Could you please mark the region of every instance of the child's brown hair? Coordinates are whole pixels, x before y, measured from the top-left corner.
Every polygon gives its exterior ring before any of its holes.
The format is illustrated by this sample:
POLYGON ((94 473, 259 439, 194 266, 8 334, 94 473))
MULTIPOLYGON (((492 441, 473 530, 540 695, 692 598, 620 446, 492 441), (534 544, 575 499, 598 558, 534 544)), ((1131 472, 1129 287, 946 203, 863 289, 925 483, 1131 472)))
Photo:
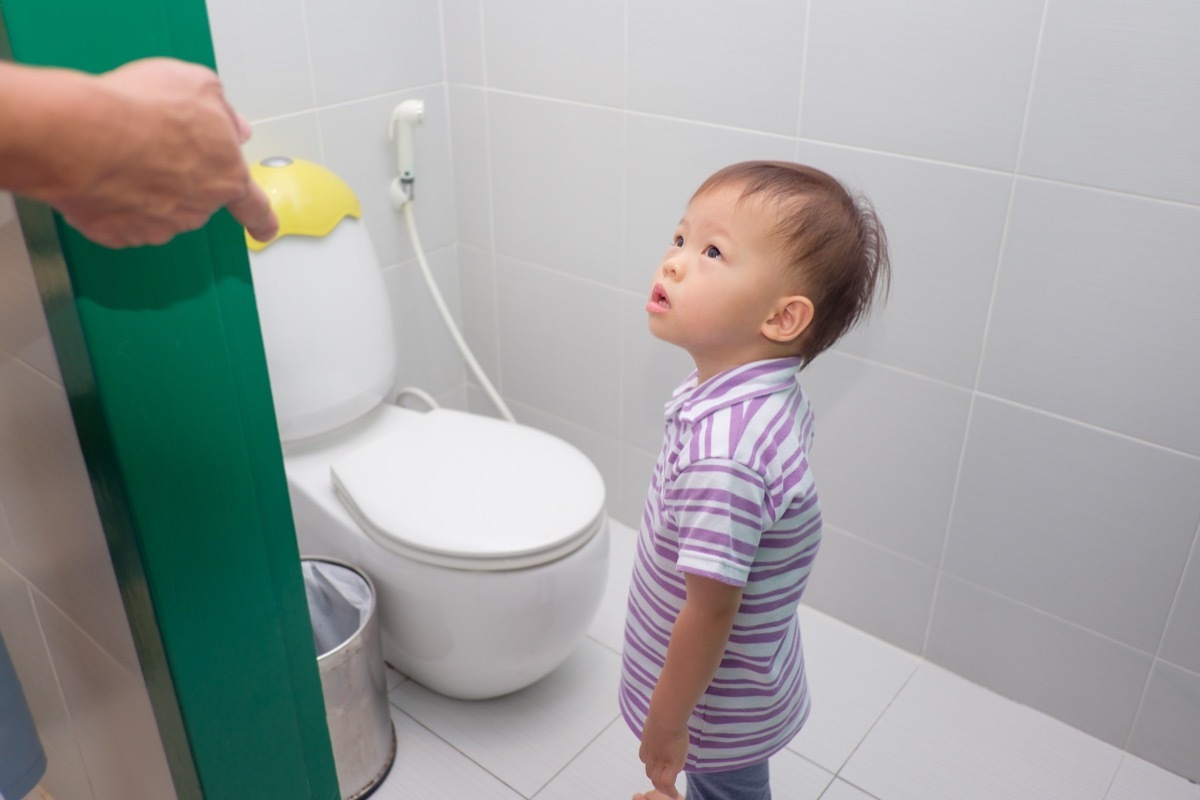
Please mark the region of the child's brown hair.
POLYGON ((838 180, 815 168, 790 162, 750 161, 731 165, 710 176, 697 190, 694 197, 715 189, 732 185, 742 187, 741 199, 759 195, 775 207, 779 217, 775 231, 789 265, 798 277, 800 289, 814 305, 813 320, 797 340, 798 352, 806 366, 820 353, 832 346, 867 314, 878 292, 886 297, 890 283, 890 266, 884 229, 866 198, 854 198, 838 180))

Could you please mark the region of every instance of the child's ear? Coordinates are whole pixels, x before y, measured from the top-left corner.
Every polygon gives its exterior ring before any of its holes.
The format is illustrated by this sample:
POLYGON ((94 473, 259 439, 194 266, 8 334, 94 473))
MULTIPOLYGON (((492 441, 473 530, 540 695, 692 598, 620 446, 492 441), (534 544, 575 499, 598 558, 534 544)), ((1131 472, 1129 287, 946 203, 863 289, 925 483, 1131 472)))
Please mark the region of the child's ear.
POLYGON ((787 343, 793 341, 806 329, 813 319, 814 305, 807 297, 796 295, 781 298, 776 305, 773 315, 763 323, 762 332, 768 339, 780 343, 787 343))

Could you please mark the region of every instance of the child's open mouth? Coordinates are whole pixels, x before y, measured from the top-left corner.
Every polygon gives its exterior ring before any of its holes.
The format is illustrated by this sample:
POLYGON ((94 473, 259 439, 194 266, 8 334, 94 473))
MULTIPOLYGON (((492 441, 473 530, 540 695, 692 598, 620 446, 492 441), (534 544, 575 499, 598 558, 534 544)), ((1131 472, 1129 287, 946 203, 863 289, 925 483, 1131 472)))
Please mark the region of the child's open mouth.
POLYGON ((647 310, 653 313, 669 310, 671 306, 669 299, 664 289, 661 284, 655 284, 652 291, 650 300, 647 305, 647 310))

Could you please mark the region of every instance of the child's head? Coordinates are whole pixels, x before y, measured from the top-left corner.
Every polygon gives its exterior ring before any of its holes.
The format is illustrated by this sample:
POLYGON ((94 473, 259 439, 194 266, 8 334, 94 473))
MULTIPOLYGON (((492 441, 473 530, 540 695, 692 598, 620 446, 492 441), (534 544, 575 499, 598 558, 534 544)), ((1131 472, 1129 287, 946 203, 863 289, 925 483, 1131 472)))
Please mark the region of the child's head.
POLYGON ((784 267, 793 277, 792 289, 812 301, 813 317, 798 339, 796 353, 804 358, 806 364, 841 338, 867 314, 878 291, 885 295, 890 281, 890 268, 884 230, 868 201, 854 198, 839 181, 814 167, 788 162, 753 161, 731 165, 713 174, 698 189, 693 198, 723 187, 739 187, 743 201, 755 198, 776 214, 773 235, 780 249, 784 267))
POLYGON ((890 277, 884 230, 868 204, 854 199, 839 182, 819 170, 795 163, 756 161, 730 165, 711 176, 696 190, 660 267, 647 309, 653 333, 690 351, 704 379, 718 371, 751 361, 791 355, 802 357, 805 364, 832 345, 867 313, 878 290, 885 290, 890 277))

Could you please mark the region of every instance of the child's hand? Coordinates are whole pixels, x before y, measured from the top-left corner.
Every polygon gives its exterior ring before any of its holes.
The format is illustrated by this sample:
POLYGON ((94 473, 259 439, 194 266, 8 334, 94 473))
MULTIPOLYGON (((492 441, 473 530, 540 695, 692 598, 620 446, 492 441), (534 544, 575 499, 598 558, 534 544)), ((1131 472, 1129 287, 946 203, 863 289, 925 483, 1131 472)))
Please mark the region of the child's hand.
POLYGON ((639 756, 645 767, 645 772, 656 790, 672 800, 681 797, 675 788, 675 781, 685 762, 689 744, 688 731, 686 725, 678 729, 665 729, 655 724, 653 719, 648 719, 644 728, 639 756))

